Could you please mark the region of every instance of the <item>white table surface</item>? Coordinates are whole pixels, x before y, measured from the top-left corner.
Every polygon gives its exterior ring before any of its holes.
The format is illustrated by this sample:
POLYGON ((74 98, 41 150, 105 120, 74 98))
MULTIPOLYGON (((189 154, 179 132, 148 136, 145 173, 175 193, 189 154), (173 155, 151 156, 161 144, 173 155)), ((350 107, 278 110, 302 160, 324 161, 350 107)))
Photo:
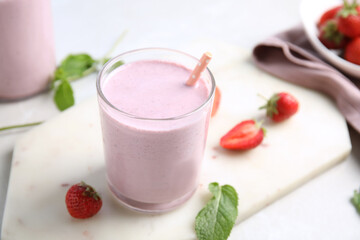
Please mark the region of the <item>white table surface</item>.
MULTIPOLYGON (((247 1, 243 0, 184 0, 180 1, 150 0, 52 0, 53 10, 57 60, 58 62, 70 53, 85 52, 99 58, 107 51, 123 30, 128 29, 129 33, 115 53, 143 47, 159 47, 180 48, 199 38, 210 38, 238 45, 250 49, 258 42, 270 35, 299 23, 300 19, 298 11, 300 0, 247 1)), ((353 148, 351 155, 342 163, 269 206, 243 222, 233 230, 230 239, 272 239, 276 240, 287 239, 297 240, 318 239, 336 240, 341 239, 360 239, 360 217, 349 202, 354 189, 360 187, 360 135, 350 128, 350 132, 353 148)), ((0 102, 0 126, 24 123, 48 119, 59 114, 52 102, 52 93, 45 93, 29 99, 10 103, 0 102)), ((27 129, 0 133, 0 217, 2 217, 5 201, 13 147, 16 141, 27 129)), ((73 84, 77 104, 96 94, 94 74, 73 84)), ((307 151, 300 146, 298 151, 307 151)))

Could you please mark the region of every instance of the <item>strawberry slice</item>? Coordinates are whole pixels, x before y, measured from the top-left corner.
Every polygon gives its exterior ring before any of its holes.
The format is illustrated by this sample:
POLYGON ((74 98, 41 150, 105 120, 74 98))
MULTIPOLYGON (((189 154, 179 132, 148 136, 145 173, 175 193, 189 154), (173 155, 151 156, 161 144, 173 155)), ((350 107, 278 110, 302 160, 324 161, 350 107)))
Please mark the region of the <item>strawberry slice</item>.
POLYGON ((218 87, 216 87, 215 92, 214 100, 211 114, 211 117, 215 116, 218 110, 220 103, 221 97, 221 93, 218 87))
POLYGON ((234 150, 246 150, 254 148, 258 146, 262 141, 264 137, 265 129, 263 128, 253 120, 246 120, 238 124, 222 137, 220 141, 220 145, 224 148, 234 150))

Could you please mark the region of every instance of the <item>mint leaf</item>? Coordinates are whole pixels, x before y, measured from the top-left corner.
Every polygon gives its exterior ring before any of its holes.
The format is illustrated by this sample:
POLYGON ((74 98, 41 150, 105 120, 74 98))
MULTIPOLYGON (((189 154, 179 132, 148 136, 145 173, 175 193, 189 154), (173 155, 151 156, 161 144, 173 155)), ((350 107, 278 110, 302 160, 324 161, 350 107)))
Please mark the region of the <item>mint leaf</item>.
POLYGON ((56 69, 54 79, 57 80, 66 79, 69 81, 75 80, 85 76, 95 71, 96 70, 95 66, 96 60, 93 59, 90 55, 86 54, 71 54, 65 58, 61 63, 59 67, 56 69))
POLYGON ((351 202, 354 206, 359 214, 360 214, 360 194, 359 192, 355 190, 354 193, 353 197, 351 198, 351 202))
POLYGON ((225 240, 228 238, 237 218, 238 212, 237 205, 238 207, 238 198, 237 193, 233 187, 229 185, 224 185, 220 187, 218 183, 214 182, 209 184, 209 188, 210 192, 214 195, 202 210, 198 214, 195 221, 195 229, 197 236, 199 240, 225 240))
POLYGON ((74 105, 75 101, 74 99, 73 92, 72 88, 68 80, 64 79, 62 79, 60 84, 57 87, 55 91, 54 100, 55 103, 59 110, 62 111, 74 105))

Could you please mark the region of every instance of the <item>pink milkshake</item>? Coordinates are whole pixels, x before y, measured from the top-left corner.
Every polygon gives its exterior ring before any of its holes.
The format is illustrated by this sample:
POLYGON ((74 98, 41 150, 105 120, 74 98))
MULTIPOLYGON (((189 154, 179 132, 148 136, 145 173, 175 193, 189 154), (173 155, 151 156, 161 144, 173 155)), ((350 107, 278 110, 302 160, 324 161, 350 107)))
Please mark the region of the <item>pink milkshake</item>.
POLYGON ((23 98, 39 92, 47 88, 56 67, 54 49, 54 44, 52 24, 50 0, 0 0, 0 99, 14 99, 23 98))
POLYGON ((100 73, 97 82, 108 182, 111 190, 121 202, 132 209, 148 212, 161 212, 170 210, 178 206, 190 198, 196 189, 205 146, 209 119, 214 91, 215 83, 210 71, 206 70, 195 86, 187 86, 185 83, 198 60, 185 54, 176 51, 164 49, 144 49, 126 53, 117 57, 109 62, 100 73), (126 63, 114 69, 114 64, 120 60, 126 63))

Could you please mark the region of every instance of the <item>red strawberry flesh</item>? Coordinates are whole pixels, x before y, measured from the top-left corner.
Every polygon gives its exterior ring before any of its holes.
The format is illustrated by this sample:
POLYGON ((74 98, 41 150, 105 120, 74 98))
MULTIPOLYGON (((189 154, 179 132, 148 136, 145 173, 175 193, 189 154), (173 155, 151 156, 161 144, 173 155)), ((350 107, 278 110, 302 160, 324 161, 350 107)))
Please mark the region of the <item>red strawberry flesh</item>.
POLYGON ((240 123, 233 128, 226 134, 220 139, 220 144, 223 148, 235 150, 246 150, 254 148, 259 145, 262 141, 264 136, 264 130, 258 126, 254 120, 247 120, 240 123))

